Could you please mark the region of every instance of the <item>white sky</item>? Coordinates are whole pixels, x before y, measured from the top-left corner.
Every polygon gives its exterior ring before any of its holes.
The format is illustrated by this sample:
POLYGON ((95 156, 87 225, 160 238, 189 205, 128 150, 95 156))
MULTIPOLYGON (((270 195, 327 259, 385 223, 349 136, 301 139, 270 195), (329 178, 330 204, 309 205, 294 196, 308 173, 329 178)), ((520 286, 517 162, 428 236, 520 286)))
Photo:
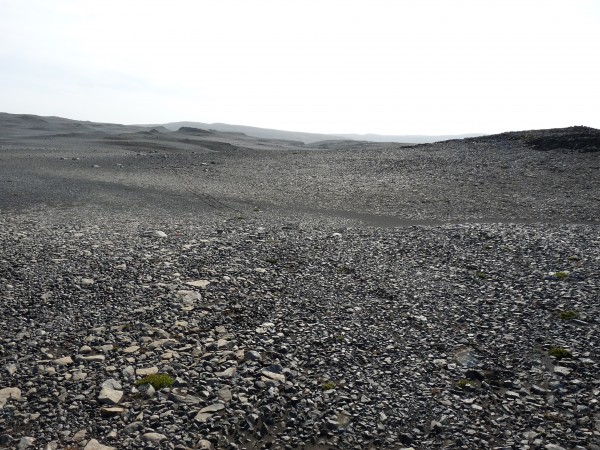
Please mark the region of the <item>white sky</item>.
POLYGON ((124 123, 161 123, 180 120, 220 122, 302 131, 334 133, 429 134, 488 132, 583 125, 600 128, 600 0, 163 0, 0 0, 0 111, 62 116, 75 119, 124 123))

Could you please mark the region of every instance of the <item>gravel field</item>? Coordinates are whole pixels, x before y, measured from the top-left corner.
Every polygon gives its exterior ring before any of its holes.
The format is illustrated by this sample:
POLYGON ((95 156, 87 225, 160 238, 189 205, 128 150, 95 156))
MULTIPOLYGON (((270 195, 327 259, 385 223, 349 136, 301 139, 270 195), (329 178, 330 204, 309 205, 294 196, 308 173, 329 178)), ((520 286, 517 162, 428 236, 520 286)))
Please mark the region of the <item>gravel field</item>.
POLYGON ((509 134, 411 147, 401 145, 325 143, 304 148, 302 144, 260 140, 226 133, 164 134, 101 127, 104 134, 46 135, 40 138, 21 130, 0 140, 0 447, 64 449, 380 449, 600 449, 600 153, 574 136, 580 129, 509 134))

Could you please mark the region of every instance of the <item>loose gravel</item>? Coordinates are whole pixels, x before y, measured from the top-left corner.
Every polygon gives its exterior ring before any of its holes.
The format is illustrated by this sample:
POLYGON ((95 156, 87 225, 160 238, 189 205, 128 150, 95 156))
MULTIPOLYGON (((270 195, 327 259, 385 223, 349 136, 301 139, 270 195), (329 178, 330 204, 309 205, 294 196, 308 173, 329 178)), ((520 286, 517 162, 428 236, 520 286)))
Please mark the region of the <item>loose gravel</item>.
POLYGON ((598 325, 600 282, 600 237, 596 225, 477 224, 395 228, 341 227, 294 222, 231 219, 210 224, 117 217, 92 221, 68 210, 0 216, 0 370, 0 445, 8 448, 321 449, 397 449, 401 448, 600 449, 600 338, 598 325), (158 389, 138 381, 151 374, 167 374, 174 384, 158 389), (555 347, 567 351, 555 357, 555 347))
POLYGON ((94 132, 37 136, 29 116, 14 116, 0 139, 0 447, 24 449, 316 449, 600 449, 600 167, 597 130, 580 127, 517 133, 409 147, 400 144, 294 143, 212 132, 168 133, 95 124, 94 132))

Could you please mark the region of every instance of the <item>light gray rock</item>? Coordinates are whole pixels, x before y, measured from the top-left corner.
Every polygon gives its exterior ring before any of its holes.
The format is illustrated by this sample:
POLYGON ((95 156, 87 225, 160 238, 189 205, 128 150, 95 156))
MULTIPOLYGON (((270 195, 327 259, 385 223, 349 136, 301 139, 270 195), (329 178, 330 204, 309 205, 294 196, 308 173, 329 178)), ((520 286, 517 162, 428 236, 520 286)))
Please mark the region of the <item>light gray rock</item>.
POLYGON ((198 412, 194 418, 194 419, 196 422, 203 423, 207 422, 212 416, 212 414, 199 412, 199 414, 198 412))
POLYGON ((74 434, 72 439, 76 442, 78 442, 82 441, 85 437, 87 433, 87 430, 83 429, 78 431, 74 434))
POLYGON ((102 362, 106 359, 105 355, 97 354, 99 355, 78 355, 76 358, 77 360, 87 362, 102 362))
POLYGON ((234 376, 237 370, 235 367, 231 367, 223 371, 215 373, 216 376, 220 378, 230 378, 234 376))
POLYGON ((112 378, 110 378, 103 382, 102 385, 103 389, 105 387, 113 389, 118 390, 122 389, 122 386, 120 382, 112 378))
POLYGON ((8 400, 12 399, 17 401, 21 399, 21 390, 16 387, 9 387, 0 389, 0 410, 4 407, 8 400))
POLYGON ((107 446, 100 443, 95 439, 91 439, 86 445, 83 450, 116 450, 116 448, 111 446, 107 446))
POLYGON ((33 446, 36 439, 32 437, 22 437, 19 442, 17 446, 18 449, 21 450, 29 448, 33 446))
POLYGON ((285 375, 272 372, 267 370, 265 370, 261 371, 262 375, 268 379, 281 382, 285 382, 286 378, 285 375))
POLYGON ((80 370, 74 374, 72 379, 75 381, 82 381, 86 379, 88 374, 80 370))
POLYGON ((210 283, 210 281, 208 280, 193 280, 195 281, 190 281, 185 283, 190 286, 202 288, 206 288, 210 283))
POLYGON ((72 358, 70 356, 66 356, 66 357, 59 358, 52 361, 55 364, 60 366, 64 366, 72 364, 73 362, 72 358))
POLYGON ((220 411, 224 409, 225 409, 225 405, 222 403, 214 403, 214 404, 207 406, 203 408, 198 412, 203 413, 210 413, 220 411))
POLYGON ((213 444, 209 441, 205 439, 201 439, 196 445, 199 450, 214 450, 214 448, 213 444))
POLYGON ((102 403, 110 405, 115 405, 119 403, 123 396, 123 392, 119 390, 114 389, 110 387, 103 387, 100 392, 98 396, 98 400, 102 403))
POLYGON ((554 367, 554 373, 559 374, 564 376, 568 376, 571 372, 571 369, 567 367, 561 366, 558 366, 554 367))
POLYGON ((126 413, 129 410, 126 408, 115 406, 111 406, 113 407, 101 407, 100 411, 101 415, 105 417, 109 417, 121 415, 126 413))
POLYGON ((151 366, 153 367, 146 368, 142 368, 136 369, 136 374, 139 376, 146 376, 150 375, 157 374, 159 370, 157 366, 151 366))
POLYGON ((153 432, 149 432, 142 435, 142 440, 146 441, 147 442, 157 443, 167 439, 165 435, 158 433, 153 432))
POLYGON ((219 389, 218 393, 219 399, 226 403, 232 400, 232 394, 231 389, 225 387, 220 389, 219 389))
POLYGON ((140 346, 136 345, 132 345, 122 350, 123 352, 128 354, 137 352, 140 348, 140 346))

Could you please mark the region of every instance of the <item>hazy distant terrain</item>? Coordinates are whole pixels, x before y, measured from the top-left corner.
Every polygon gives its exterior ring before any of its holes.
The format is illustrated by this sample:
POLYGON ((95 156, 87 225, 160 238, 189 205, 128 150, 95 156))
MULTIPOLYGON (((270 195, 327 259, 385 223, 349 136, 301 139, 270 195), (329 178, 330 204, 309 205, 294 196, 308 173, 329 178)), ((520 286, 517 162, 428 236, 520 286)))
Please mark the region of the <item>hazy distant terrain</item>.
POLYGON ((250 136, 262 138, 281 139, 300 141, 308 144, 320 141, 329 140, 350 140, 380 142, 415 143, 428 143, 452 139, 456 139, 468 137, 481 136, 481 134, 449 135, 389 135, 367 134, 323 134, 299 132, 287 131, 246 126, 217 123, 210 124, 198 122, 173 122, 164 124, 164 127, 174 131, 183 126, 208 129, 227 132, 241 132, 250 136))
POLYGON ((241 215, 256 215, 255 209, 276 214, 302 214, 341 219, 362 218, 368 222, 391 223, 409 220, 449 221, 472 220, 587 221, 600 217, 598 174, 598 153, 576 147, 587 139, 597 139, 597 130, 581 128, 565 129, 570 137, 585 132, 573 142, 555 140, 559 147, 546 151, 535 150, 534 135, 553 136, 544 132, 522 132, 416 146, 388 143, 336 140, 319 141, 312 144, 272 138, 258 138, 235 132, 226 132, 187 127, 180 131, 75 121, 56 118, 3 114, 0 118, 0 130, 2 190, 0 209, 11 209, 39 205, 73 204, 85 206, 100 204, 128 209, 132 202, 143 210, 177 209, 180 214, 205 210, 212 215, 236 211, 241 215), (561 141, 573 148, 560 148, 561 141))
POLYGON ((600 130, 583 127, 515 132, 427 144, 356 141, 346 137, 275 132, 257 137, 233 128, 218 131, 215 126, 181 122, 176 128, 129 126, 0 113, 0 447, 111 449, 147 448, 216 450, 225 448, 322 450, 485 448, 597 449, 600 444, 600 405, 597 401, 600 366, 600 130), (164 386, 144 377, 161 373, 164 386))

